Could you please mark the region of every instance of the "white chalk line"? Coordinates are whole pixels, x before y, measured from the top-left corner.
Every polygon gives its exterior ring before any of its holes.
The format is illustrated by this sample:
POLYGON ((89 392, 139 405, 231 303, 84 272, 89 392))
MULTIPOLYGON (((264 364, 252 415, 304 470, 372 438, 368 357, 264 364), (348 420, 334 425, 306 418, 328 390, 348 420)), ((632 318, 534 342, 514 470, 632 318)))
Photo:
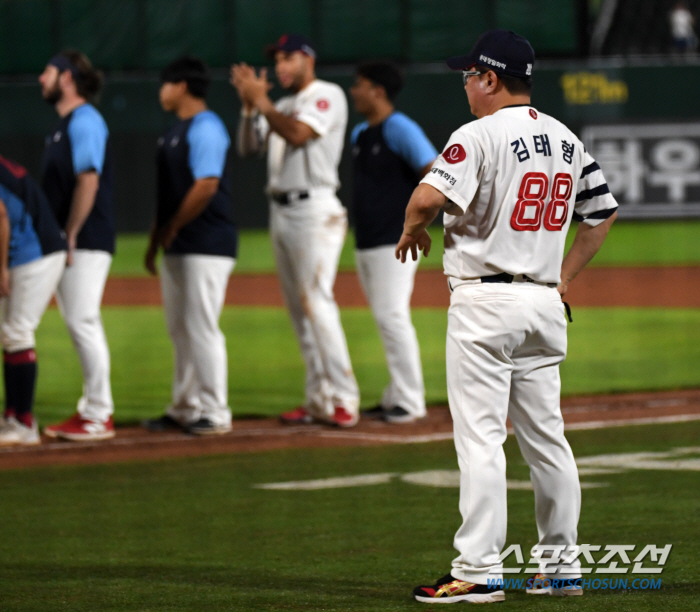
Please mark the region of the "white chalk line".
MULTIPOLYGON (((700 471, 700 447, 678 447, 664 452, 640 452, 609 454, 580 457, 576 460, 579 477, 618 474, 631 470, 700 471)), ((400 481, 416 485, 443 488, 459 488, 461 475, 459 470, 439 469, 405 473, 388 473, 366 474, 318 479, 255 484, 253 488, 267 490, 281 490, 285 491, 335 489, 387 484, 393 481, 400 481)), ((532 490, 533 486, 530 480, 514 480, 508 479, 505 484, 509 490, 532 490)), ((606 482, 580 481, 580 489, 591 489, 609 486, 606 482)))
MULTIPOLYGON (((297 481, 255 484, 252 488, 267 490, 285 491, 337 489, 387 484, 395 480, 415 485, 442 488, 460 488, 460 470, 427 470, 418 472, 402 473, 382 473, 297 481)), ((506 485, 509 490, 533 490, 533 486, 530 480, 510 480, 506 480, 506 485)), ((581 489, 588 489, 606 487, 609 483, 597 482, 580 482, 581 489)))

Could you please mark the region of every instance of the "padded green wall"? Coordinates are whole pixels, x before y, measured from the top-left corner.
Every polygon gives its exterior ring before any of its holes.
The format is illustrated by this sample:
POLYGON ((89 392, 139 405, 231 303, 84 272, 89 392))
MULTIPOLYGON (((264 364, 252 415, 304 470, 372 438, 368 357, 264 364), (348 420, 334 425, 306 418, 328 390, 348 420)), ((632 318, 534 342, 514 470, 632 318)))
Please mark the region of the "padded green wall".
POLYGON ((158 69, 180 54, 189 53, 201 56, 214 67, 225 67, 233 61, 263 62, 263 46, 275 41, 285 31, 297 31, 311 36, 318 45, 320 61, 324 63, 351 63, 370 57, 386 57, 415 62, 437 61, 469 49, 480 32, 495 27, 513 29, 530 38, 539 55, 575 54, 577 49, 576 0, 0 0, 0 74, 18 74, 41 71, 49 56, 64 47, 75 47, 84 51, 96 65, 105 70, 131 70, 158 69))

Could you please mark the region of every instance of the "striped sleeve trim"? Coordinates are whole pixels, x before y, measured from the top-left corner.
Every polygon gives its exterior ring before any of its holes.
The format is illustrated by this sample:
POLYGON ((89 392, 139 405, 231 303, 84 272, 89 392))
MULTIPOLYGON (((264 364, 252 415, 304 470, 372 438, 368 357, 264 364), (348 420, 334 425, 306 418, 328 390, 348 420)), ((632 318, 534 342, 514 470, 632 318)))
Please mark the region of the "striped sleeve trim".
POLYGON ((583 168, 580 178, 583 178, 589 174, 601 169, 597 162, 594 162, 583 168))
POLYGON ((606 209, 594 212, 587 216, 586 219, 601 219, 603 220, 609 218, 617 210, 617 206, 612 208, 606 209))
POLYGON ((585 190, 577 194, 576 198, 576 202, 579 202, 591 199, 594 197, 601 196, 610 193, 607 183, 598 186, 591 189, 585 190))
POLYGON ((597 211, 585 217, 574 211, 573 215, 572 220, 577 222, 581 222, 587 219, 605 220, 611 216, 617 209, 617 207, 597 211))

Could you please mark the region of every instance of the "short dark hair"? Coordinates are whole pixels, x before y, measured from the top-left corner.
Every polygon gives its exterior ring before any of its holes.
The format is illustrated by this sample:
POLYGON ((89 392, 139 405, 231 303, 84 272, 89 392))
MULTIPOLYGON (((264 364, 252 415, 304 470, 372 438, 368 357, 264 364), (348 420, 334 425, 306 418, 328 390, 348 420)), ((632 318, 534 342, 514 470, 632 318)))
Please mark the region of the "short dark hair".
POLYGON ((385 61, 378 61, 374 62, 364 62, 359 65, 356 71, 357 75, 367 79, 376 85, 383 87, 389 100, 393 101, 403 87, 404 83, 404 78, 402 72, 395 64, 385 61))
MULTIPOLYGON (((514 95, 523 94, 530 95, 532 91, 533 85, 532 77, 518 77, 501 73, 494 70, 494 71, 509 93, 514 95)), ((494 69, 487 67, 489 66, 478 65, 477 69, 483 72, 486 72, 494 69)))
POLYGON ((178 83, 184 81, 186 82, 188 91, 192 96, 203 99, 206 97, 211 79, 211 74, 208 66, 204 61, 196 57, 186 55, 174 60, 161 71, 160 78, 162 83, 178 83))
POLYGON ((78 95, 87 100, 94 101, 98 98, 103 86, 104 80, 103 73, 94 68, 88 57, 83 53, 74 49, 68 49, 61 51, 58 55, 68 60, 76 70, 71 69, 78 95))

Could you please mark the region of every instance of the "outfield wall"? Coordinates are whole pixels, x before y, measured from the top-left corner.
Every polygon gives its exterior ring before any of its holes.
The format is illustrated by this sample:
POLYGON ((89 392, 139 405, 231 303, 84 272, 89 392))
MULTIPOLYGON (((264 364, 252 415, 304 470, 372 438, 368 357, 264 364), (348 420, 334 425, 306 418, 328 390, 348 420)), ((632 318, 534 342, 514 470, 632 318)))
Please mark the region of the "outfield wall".
MULTIPOLYGON (((700 216, 700 128, 692 122, 700 123, 700 64, 696 62, 671 64, 667 59, 636 64, 624 63, 541 62, 536 69, 533 103, 540 110, 558 117, 580 135, 585 132, 594 155, 599 157, 622 204, 623 216, 700 216), (656 125, 653 130, 620 126, 656 125), (614 132, 608 129, 607 125, 618 126, 614 132)), ((158 82, 156 73, 135 77, 108 73, 107 84, 99 106, 110 128, 115 152, 119 231, 144 231, 149 228, 154 209, 156 140, 173 120, 160 109, 157 99, 158 82)), ((471 118, 459 75, 448 71, 440 63, 410 66, 404 91, 400 94, 397 106, 418 121, 439 150, 453 130, 471 118)), ((57 120, 53 110, 43 102, 34 76, 0 84, 0 154, 16 159, 37 175, 40 171, 44 136, 57 120)), ((267 222, 267 205, 262 191, 265 179, 265 162, 261 159, 241 160, 232 154, 228 162, 235 200, 235 216, 243 227, 264 227, 267 222)), ((239 101, 227 81, 226 71, 216 72, 209 103, 222 117, 234 136, 240 108, 239 101)), ((338 83, 347 91, 352 82, 353 67, 321 67, 318 75, 338 83)), ((351 200, 349 147, 345 149, 341 169, 341 198, 347 206, 351 200)), ((361 119, 353 111, 349 120, 352 126, 361 119)), ((281 95, 277 87, 272 96, 281 95)))
POLYGON ((82 49, 95 64, 106 70, 140 70, 159 69, 182 53, 196 53, 214 67, 226 67, 233 58, 251 63, 264 62, 263 49, 285 32, 300 32, 313 38, 322 62, 332 64, 351 63, 370 56, 390 57, 405 62, 438 61, 460 49, 465 41, 474 41, 481 32, 495 28, 514 29, 527 38, 543 56, 582 56, 589 13, 586 0, 394 0, 1 0, 0 5, 0 74, 19 74, 40 71, 49 57, 61 48, 72 47, 82 49))

